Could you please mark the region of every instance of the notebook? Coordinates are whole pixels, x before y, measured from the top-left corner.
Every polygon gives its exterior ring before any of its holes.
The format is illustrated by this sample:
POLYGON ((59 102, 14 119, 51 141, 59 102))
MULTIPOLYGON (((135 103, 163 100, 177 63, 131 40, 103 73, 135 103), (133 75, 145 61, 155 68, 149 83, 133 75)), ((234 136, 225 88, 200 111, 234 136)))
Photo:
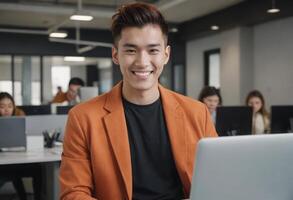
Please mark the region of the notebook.
POLYGON ((267 135, 228 137, 204 139, 199 142, 195 168, 192 182, 191 195, 191 200, 293 200, 293 134, 278 134, 276 135, 267 135))
POLYGON ((18 151, 25 150, 26 148, 26 144, 25 123, 25 118, 23 117, 0 117, 0 150, 5 151, 18 151))

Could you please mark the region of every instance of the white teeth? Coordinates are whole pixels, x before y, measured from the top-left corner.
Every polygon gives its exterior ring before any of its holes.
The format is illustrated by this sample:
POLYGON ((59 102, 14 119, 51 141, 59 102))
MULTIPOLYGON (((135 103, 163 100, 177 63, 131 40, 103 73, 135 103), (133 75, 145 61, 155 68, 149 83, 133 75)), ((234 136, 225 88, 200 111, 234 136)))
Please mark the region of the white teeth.
POLYGON ((138 75, 139 76, 146 76, 150 74, 152 72, 135 72, 134 70, 134 74, 138 75))

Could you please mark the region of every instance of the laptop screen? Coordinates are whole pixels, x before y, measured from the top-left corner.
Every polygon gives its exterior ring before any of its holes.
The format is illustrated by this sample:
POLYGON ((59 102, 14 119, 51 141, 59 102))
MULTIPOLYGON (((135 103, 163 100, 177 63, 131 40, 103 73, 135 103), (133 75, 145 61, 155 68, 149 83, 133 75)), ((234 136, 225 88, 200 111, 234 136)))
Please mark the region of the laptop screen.
POLYGON ((0 147, 1 149, 8 148, 22 147, 26 147, 26 143, 25 124, 25 118, 23 117, 0 117, 0 138, 1 136, 0 143, 0 147))
POLYGON ((206 139, 201 140, 199 143, 194 173, 192 182, 191 195, 192 200, 293 200, 293 192, 292 188, 293 182, 293 158, 292 154, 293 150, 293 134, 279 134, 276 135, 242 136, 236 137, 229 137, 206 139))

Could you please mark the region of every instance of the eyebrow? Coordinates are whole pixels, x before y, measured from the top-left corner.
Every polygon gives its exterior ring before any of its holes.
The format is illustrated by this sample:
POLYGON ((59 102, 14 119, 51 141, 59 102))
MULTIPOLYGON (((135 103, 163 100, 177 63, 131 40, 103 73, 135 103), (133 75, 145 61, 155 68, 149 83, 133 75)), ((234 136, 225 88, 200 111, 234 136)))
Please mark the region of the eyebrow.
MULTIPOLYGON (((125 48, 137 48, 137 45, 129 43, 127 43, 122 46, 125 48)), ((158 47, 162 45, 160 44, 150 44, 146 46, 149 48, 154 47, 158 47)))

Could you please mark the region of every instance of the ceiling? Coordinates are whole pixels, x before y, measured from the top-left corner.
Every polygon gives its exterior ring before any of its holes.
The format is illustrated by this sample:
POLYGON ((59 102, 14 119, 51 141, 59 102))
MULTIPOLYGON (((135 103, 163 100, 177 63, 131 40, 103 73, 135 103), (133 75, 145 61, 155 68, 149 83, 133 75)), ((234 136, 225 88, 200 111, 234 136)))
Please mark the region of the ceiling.
MULTIPOLYGON (((0 0, 0 27, 10 26, 14 27, 47 28, 62 24, 62 27, 75 27, 75 22, 69 20, 69 16, 76 11, 77 5, 77 0, 0 0)), ((157 6, 162 12, 169 23, 175 24, 182 23, 186 21, 204 16, 234 5, 245 0, 142 0, 140 1, 151 3, 157 6)), ((83 28, 96 29, 109 29, 112 16, 118 6, 122 4, 133 2, 129 0, 82 0, 82 9, 94 16, 94 20, 90 22, 81 22, 80 26, 83 28)))

